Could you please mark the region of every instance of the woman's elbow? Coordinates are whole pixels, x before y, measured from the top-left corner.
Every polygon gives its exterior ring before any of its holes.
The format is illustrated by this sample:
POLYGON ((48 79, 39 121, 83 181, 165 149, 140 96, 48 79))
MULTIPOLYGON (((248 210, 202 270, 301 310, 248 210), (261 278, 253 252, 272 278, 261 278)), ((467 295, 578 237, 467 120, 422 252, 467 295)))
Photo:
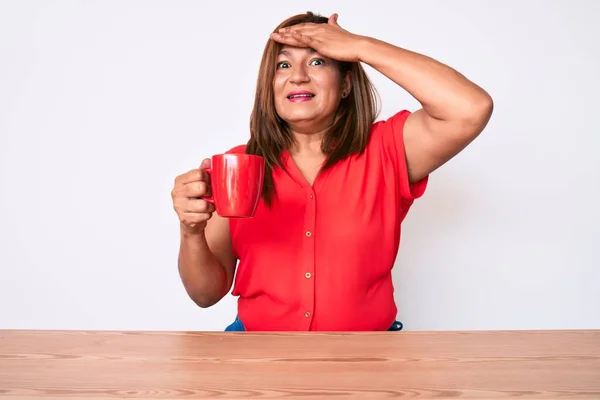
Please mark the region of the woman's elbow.
POLYGON ((462 127, 459 131, 463 132, 472 139, 480 134, 486 126, 491 118, 494 108, 494 102, 491 96, 486 92, 482 90, 476 95, 471 97, 463 109, 460 119, 460 126, 462 127))
POLYGON ((208 296, 201 294, 197 294, 189 293, 189 296, 192 301, 201 308, 207 308, 211 307, 216 304, 217 304, 220 299, 215 297, 208 296))

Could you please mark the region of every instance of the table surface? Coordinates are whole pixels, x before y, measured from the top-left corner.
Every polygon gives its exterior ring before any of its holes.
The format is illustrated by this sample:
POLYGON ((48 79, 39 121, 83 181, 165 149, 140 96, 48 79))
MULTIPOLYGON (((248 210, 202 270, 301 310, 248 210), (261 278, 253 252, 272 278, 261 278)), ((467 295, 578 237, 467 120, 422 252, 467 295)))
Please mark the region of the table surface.
POLYGON ((520 399, 579 398, 600 399, 600 330, 556 331, 393 332, 367 333, 289 333, 84 331, 0 331, 0 396, 18 400, 33 399, 111 399, 115 398, 162 399, 214 398, 219 399, 255 398, 266 399, 292 398, 373 399, 393 398, 478 399, 520 399))

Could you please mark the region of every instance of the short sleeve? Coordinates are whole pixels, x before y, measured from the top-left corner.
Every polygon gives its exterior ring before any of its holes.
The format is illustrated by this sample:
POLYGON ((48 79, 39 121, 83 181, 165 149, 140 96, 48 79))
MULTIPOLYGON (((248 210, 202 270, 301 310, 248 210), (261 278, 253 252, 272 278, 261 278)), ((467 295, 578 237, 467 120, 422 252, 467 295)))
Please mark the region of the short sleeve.
POLYGON ((407 110, 402 110, 383 122, 379 123, 377 129, 381 130, 380 134, 384 149, 388 154, 392 154, 396 161, 396 165, 400 188, 400 193, 403 198, 409 201, 412 201, 422 196, 426 189, 429 176, 426 176, 417 182, 411 183, 409 181, 407 160, 404 145, 404 125, 411 112, 407 110))

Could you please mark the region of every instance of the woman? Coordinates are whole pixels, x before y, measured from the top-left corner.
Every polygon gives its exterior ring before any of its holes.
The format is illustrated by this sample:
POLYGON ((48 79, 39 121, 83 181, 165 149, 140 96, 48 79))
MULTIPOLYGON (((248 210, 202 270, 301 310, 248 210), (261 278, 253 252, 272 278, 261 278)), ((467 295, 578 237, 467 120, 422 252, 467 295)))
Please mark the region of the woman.
POLYGON ((332 331, 399 330, 391 272, 398 252, 402 222, 414 201, 424 193, 429 174, 460 152, 484 129, 492 113, 493 101, 485 91, 454 70, 430 58, 372 38, 351 33, 338 26, 337 13, 327 18, 308 13, 291 17, 275 29, 263 53, 251 122, 251 136, 248 144, 229 150, 261 155, 266 161, 264 190, 254 218, 229 220, 217 216, 212 205, 200 198, 211 194, 207 174, 202 170, 210 166, 210 160, 204 160, 199 168, 177 177, 172 196, 181 224, 179 270, 186 292, 201 307, 211 307, 228 293, 235 281, 232 293, 238 297, 238 318, 225 330, 309 330, 332 331), (423 107, 416 112, 400 111, 387 120, 375 122, 377 111, 374 91, 360 63, 368 64, 411 94, 423 107))

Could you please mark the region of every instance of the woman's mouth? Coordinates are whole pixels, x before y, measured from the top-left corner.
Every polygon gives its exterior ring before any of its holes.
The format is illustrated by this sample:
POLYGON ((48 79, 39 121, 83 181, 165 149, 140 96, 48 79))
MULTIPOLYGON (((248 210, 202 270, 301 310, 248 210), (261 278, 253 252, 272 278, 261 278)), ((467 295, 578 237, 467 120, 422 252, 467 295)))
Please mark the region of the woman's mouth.
POLYGON ((294 102, 300 102, 309 101, 316 96, 314 95, 316 94, 306 91, 295 91, 288 94, 287 97, 288 100, 294 102))

